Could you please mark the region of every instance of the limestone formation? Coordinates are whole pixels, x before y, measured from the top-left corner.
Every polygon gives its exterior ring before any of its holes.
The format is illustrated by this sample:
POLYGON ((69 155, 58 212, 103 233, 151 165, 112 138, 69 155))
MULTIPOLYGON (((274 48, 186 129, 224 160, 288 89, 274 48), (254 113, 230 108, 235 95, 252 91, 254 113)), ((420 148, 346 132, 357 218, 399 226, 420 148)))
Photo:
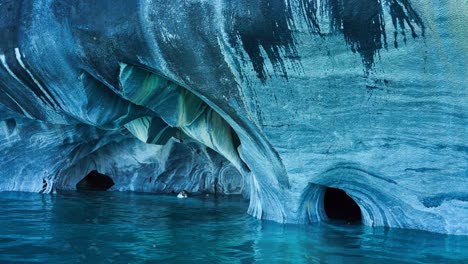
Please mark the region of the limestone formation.
POLYGON ((251 201, 248 212, 255 217, 285 223, 307 223, 327 220, 323 199, 327 188, 342 189, 359 205, 364 225, 419 229, 443 233, 468 235, 468 66, 468 4, 461 0, 260 0, 166 1, 160 0, 66 1, 2 0, 0 7, 0 191, 48 192, 73 189, 88 173, 95 171, 109 176, 114 184, 109 191, 173 192, 241 194, 251 201))

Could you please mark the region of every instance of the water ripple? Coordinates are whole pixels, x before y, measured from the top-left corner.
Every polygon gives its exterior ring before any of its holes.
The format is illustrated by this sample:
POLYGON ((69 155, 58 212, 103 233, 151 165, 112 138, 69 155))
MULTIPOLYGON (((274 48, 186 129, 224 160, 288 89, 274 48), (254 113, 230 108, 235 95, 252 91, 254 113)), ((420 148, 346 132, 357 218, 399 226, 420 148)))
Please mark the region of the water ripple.
POLYGON ((79 263, 153 263, 157 262, 176 263, 182 262, 219 263, 425 263, 461 263, 468 258, 468 237, 444 235, 412 230, 376 228, 332 222, 310 225, 283 225, 254 219, 246 214, 248 202, 239 197, 201 197, 180 199, 170 196, 160 196, 145 194, 110 192, 99 192, 85 193, 67 192, 54 195, 43 195, 31 193, 0 193, 0 262, 79 263))

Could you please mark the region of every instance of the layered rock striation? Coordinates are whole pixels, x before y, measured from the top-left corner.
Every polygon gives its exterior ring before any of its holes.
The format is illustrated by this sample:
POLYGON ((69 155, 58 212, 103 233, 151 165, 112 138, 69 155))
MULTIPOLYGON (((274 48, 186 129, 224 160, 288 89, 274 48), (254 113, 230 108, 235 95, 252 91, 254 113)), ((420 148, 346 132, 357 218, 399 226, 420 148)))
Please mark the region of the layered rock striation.
POLYGON ((184 190, 197 193, 241 194, 250 200, 249 213, 258 218, 287 223, 308 223, 328 219, 324 204, 327 188, 336 188, 344 191, 358 204, 364 225, 410 228, 450 234, 468 234, 468 93, 467 85, 468 35, 465 25, 468 21, 468 5, 463 1, 383 0, 162 1, 158 0, 119 1, 5 1, 0 2, 0 191, 49 192, 74 189, 91 170, 108 175, 114 183, 110 190, 168 193, 184 190))

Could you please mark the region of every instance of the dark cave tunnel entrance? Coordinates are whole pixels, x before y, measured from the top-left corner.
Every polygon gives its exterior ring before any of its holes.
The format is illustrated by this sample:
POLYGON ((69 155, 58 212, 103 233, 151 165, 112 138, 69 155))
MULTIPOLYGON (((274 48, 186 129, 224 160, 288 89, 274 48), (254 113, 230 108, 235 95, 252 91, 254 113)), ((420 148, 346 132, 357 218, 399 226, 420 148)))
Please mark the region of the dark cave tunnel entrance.
POLYGON ((353 199, 344 191, 340 189, 328 187, 325 192, 324 199, 324 208, 328 218, 331 220, 338 220, 345 221, 349 223, 360 224, 362 221, 361 209, 353 199))
POLYGON ((104 174, 102 174, 95 170, 93 170, 85 177, 79 182, 77 183, 76 188, 79 191, 105 191, 112 187, 114 184, 114 182, 111 177, 108 176, 104 174))

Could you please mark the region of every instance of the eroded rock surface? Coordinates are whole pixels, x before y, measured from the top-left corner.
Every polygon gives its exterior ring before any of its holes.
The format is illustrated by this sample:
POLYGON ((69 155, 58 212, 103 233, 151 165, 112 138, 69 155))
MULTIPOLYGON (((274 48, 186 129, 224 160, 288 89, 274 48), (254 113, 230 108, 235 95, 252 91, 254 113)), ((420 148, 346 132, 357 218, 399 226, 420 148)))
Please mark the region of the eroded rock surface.
POLYGON ((363 223, 367 225, 411 228, 451 234, 468 234, 468 91, 467 86, 468 66, 468 5, 463 1, 384 0, 158 1, 7 1, 0 1, 0 181, 0 190, 43 192, 74 188, 93 169, 111 177, 114 183, 110 190, 168 193, 184 190, 200 193, 242 194, 250 200, 249 213, 258 218, 291 223, 305 223, 326 220, 324 193, 328 187, 344 190, 360 207, 363 223))

